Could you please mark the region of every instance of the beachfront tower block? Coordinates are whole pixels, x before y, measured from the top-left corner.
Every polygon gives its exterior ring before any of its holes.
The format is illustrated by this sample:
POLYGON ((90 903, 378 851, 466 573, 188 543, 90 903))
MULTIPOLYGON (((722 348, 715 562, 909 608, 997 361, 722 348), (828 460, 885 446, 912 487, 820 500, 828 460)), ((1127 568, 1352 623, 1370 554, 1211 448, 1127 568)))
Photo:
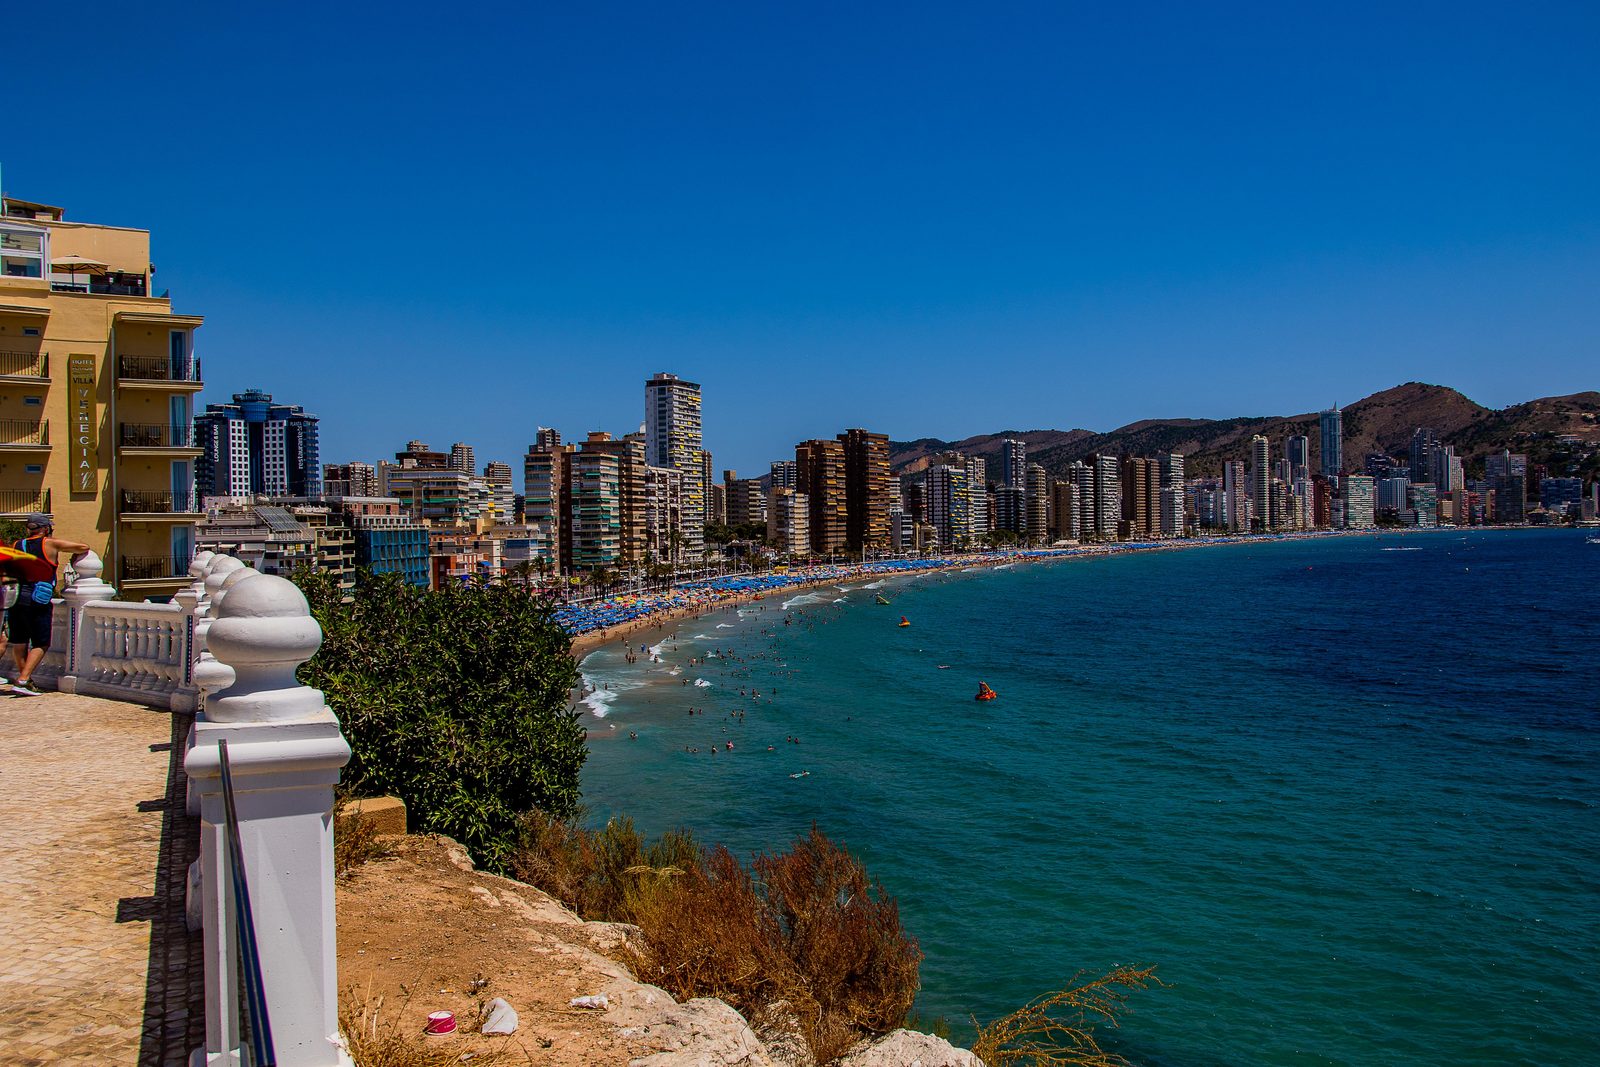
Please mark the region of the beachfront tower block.
POLYGON ((678 470, 682 476, 682 534, 684 551, 690 559, 698 560, 702 552, 707 511, 704 473, 709 463, 703 454, 701 412, 701 386, 665 372, 655 375, 645 383, 645 413, 646 461, 647 465, 678 470))

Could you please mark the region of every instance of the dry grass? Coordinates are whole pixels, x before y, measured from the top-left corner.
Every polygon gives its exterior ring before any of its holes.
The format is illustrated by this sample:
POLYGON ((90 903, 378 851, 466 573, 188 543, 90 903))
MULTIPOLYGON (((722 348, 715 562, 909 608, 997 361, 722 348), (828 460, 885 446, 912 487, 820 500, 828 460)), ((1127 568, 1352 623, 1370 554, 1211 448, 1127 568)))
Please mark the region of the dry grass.
MULTIPOLYGON (((461 1062, 461 1049, 427 1045, 419 1034, 401 1028, 398 1022, 399 1012, 389 1019, 383 1015, 383 998, 369 998, 359 1004, 345 1003, 340 1013, 340 1028, 345 1037, 355 1067, 445 1067, 461 1062)), ((505 1061, 496 1053, 484 1053, 473 1057, 471 1063, 487 1065, 505 1061)))
POLYGON ((1093 981, 1080 983, 1081 975, 1075 976, 1068 988, 1040 997, 1018 1010, 979 1029, 972 1051, 990 1067, 1130 1067, 1128 1059, 1102 1049, 1093 1035, 1096 1023, 1117 1026, 1130 992, 1161 984, 1152 967, 1123 966, 1093 981))
POLYGON ((347 877, 360 865, 390 854, 391 848, 381 840, 372 822, 346 813, 346 806, 351 798, 342 796, 336 799, 334 815, 334 859, 336 876, 347 877))

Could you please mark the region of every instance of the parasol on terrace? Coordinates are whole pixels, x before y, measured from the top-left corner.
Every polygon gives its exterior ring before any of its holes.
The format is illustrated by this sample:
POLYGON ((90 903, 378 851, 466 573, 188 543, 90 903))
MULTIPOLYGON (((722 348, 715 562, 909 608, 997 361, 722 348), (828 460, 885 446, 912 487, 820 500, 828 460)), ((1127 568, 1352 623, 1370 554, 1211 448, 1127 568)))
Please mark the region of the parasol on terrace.
POLYGON ((109 269, 109 265, 105 262, 78 255, 69 255, 51 259, 50 265, 52 272, 65 272, 72 276, 76 285, 76 276, 79 272, 94 275, 105 275, 109 269))

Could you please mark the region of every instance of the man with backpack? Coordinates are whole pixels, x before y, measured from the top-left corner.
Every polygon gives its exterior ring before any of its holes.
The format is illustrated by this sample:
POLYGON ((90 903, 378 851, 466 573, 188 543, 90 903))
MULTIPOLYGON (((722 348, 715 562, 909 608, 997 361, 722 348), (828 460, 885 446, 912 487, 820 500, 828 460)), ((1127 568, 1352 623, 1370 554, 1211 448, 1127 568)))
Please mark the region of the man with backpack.
POLYGON ((7 630, 18 674, 11 691, 20 695, 38 695, 40 691, 30 678, 50 646, 53 611, 52 600, 56 594, 60 552, 67 552, 74 564, 89 553, 89 545, 53 537, 53 516, 33 512, 26 519, 26 536, 13 547, 36 558, 7 560, 3 568, 19 582, 17 602, 9 609, 7 630))

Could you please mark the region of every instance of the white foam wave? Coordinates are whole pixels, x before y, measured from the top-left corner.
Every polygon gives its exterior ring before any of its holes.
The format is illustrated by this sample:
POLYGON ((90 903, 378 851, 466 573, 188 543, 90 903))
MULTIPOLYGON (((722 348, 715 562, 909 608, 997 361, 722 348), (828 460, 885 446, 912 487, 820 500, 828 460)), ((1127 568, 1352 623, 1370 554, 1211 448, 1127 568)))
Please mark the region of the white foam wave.
POLYGON ((616 698, 618 694, 615 690, 597 689, 581 701, 582 705, 588 708, 596 718, 605 718, 609 711, 609 706, 616 698))
POLYGON ((732 624, 718 623, 715 628, 721 629, 725 629, 734 628, 732 624))
POLYGON ((1382 548, 1381 551, 1390 552, 1413 552, 1422 550, 1420 547, 1412 546, 1406 547, 1390 547, 1382 548))
POLYGON ((861 588, 872 590, 881 588, 886 584, 885 580, 882 579, 866 584, 861 588))
POLYGON ((847 603, 849 598, 841 597, 833 600, 832 603, 836 604, 841 603, 847 603))
POLYGON ((712 687, 712 683, 704 679, 697 678, 693 681, 694 686, 704 688, 712 687))
POLYGON ((804 606, 823 602, 823 598, 815 593, 805 593, 783 602, 781 606, 783 610, 787 610, 796 605, 804 606))

